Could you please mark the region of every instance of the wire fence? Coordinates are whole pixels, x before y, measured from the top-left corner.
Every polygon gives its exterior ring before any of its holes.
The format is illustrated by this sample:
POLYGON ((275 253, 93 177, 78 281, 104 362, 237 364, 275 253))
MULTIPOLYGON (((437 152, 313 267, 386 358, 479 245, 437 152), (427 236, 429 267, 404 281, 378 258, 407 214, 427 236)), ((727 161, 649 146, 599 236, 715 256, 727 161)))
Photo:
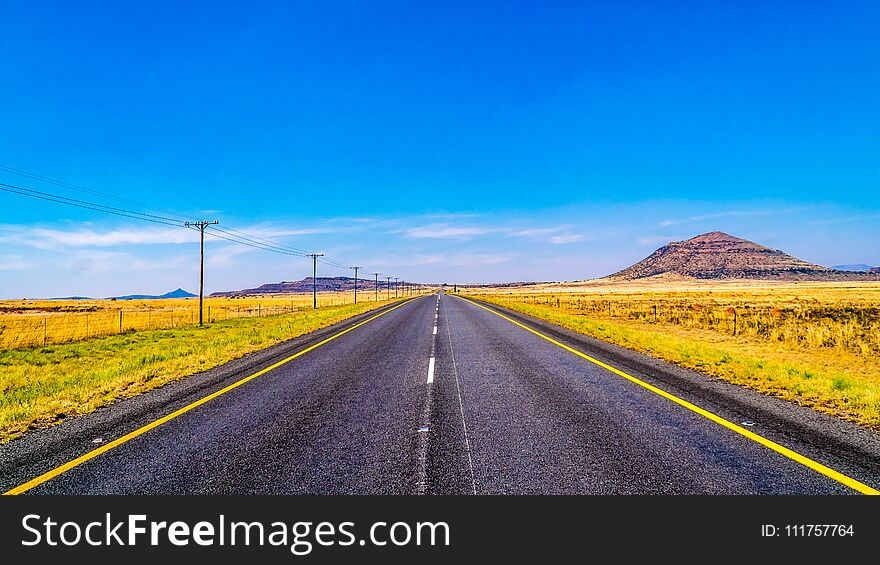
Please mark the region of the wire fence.
POLYGON ((575 315, 581 315, 596 319, 636 321, 646 324, 712 331, 730 335, 811 348, 838 348, 869 356, 880 354, 880 307, 873 305, 847 304, 790 304, 770 305, 766 304, 699 302, 691 300, 647 300, 603 299, 592 296, 538 295, 492 295, 486 297, 497 303, 521 303, 559 309, 575 315))
MULTIPOLYGON (((198 304, 191 307, 143 307, 135 309, 120 307, 97 308, 82 312, 56 312, 50 313, 0 316, 0 350, 6 350, 38 346, 44 346, 75 342, 97 337, 136 331, 179 328, 197 325, 199 321, 198 304)), ((284 315, 312 309, 312 296, 306 298, 300 297, 292 301, 274 300, 263 303, 239 305, 228 303, 206 303, 202 312, 205 323, 234 319, 284 315)), ((353 304, 353 296, 322 296, 317 297, 318 309, 353 304)), ((358 294, 358 302, 382 301, 394 297, 394 291, 390 293, 380 292, 377 297, 372 293, 358 294)))

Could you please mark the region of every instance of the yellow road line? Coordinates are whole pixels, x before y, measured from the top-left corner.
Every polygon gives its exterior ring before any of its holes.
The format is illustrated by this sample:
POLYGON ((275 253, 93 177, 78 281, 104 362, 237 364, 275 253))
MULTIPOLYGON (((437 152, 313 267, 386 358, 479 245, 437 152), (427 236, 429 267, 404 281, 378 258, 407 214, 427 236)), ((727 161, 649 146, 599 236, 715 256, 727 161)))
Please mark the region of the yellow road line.
POLYGON ((253 374, 243 378, 225 387, 123 436, 53 469, 4 493, 4 495, 15 495, 23 493, 77 466, 119 446, 173 419, 279 367, 307 353, 416 299, 413 298, 390 308, 329 337, 278 362, 253 374))
POLYGON ((675 403, 712 421, 768 448, 778 453, 850 488, 866 495, 880 495, 880 491, 781 445, 757 434, 687 401, 643 381, 564 344, 529 327, 497 311, 465 298, 457 297, 490 312, 564 349, 675 403))

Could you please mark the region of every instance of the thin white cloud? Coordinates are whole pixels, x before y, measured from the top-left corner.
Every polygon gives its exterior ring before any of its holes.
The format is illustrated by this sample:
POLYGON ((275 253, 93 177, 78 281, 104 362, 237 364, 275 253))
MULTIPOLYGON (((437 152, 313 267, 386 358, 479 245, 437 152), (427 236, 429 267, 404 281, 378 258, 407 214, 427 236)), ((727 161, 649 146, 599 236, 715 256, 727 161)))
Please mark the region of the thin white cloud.
POLYGON ((325 234, 339 231, 326 228, 303 228, 301 229, 272 229, 260 230, 262 229, 240 230, 250 235, 258 235, 262 237, 276 237, 274 238, 289 237, 308 235, 325 234))
POLYGON ((861 221, 880 219, 880 214, 868 214, 866 215, 857 215, 834 218, 830 218, 812 221, 807 224, 811 225, 823 225, 861 221))
POLYGON ((769 209, 745 211, 737 210, 726 211, 715 213, 691 216, 687 218, 674 220, 667 220, 663 221, 658 225, 661 227, 669 227, 669 226, 701 222, 708 220, 731 217, 740 217, 761 216, 783 214, 804 210, 807 208, 785 208, 776 210, 769 209))
POLYGON ((239 255, 256 251, 254 247, 249 247, 233 244, 217 249, 211 250, 208 254, 208 259, 206 263, 209 267, 228 267, 235 263, 234 259, 239 255))
POLYGON ((21 243, 44 249, 49 249, 61 247, 106 247, 126 245, 159 244, 178 244, 198 242, 198 234, 192 230, 181 228, 136 228, 132 227, 120 228, 102 232, 87 228, 77 228, 69 230, 38 228, 26 228, 13 237, 21 243))
POLYGON ((0 271, 23 270, 31 268, 31 265, 25 261, 21 255, 0 255, 0 271))
POLYGON ((82 250, 72 254, 63 266, 69 271, 76 274, 96 274, 114 272, 152 272, 166 270, 178 270, 186 264, 186 257, 164 258, 160 260, 149 260, 127 253, 90 250, 82 250))
POLYGON ((328 223, 371 223, 379 221, 379 218, 373 217, 337 217, 333 218, 329 218, 325 221, 328 223))
MULTIPOLYGON (((136 224, 107 230, 97 230, 87 223, 71 225, 68 229, 10 225, 0 226, 0 242, 24 245, 45 250, 92 247, 114 247, 138 245, 190 244, 199 242, 199 235, 196 230, 179 227, 160 227, 140 226, 136 224)), ((324 234, 343 231, 326 228, 289 228, 265 225, 258 225, 235 229, 240 233, 253 238, 267 239, 284 245, 284 239, 310 235, 324 234)), ((227 234, 218 234, 224 237, 231 237, 227 234)), ((211 239, 209 230, 207 240, 211 239)))
POLYGON ((368 263, 375 266, 379 270, 393 270, 408 267, 418 267, 434 265, 441 265, 453 267, 468 267, 497 264, 509 261, 514 257, 509 254, 474 253, 459 253, 453 254, 438 253, 434 254, 392 255, 370 259, 368 263))
POLYGON ((470 213, 436 213, 432 214, 424 214, 419 217, 426 219, 454 220, 455 219, 469 218, 480 217, 482 214, 470 213))
POLYGON ((566 225, 557 226, 542 228, 534 228, 515 231, 508 233, 509 236, 514 237, 540 237, 556 233, 570 228, 572 226, 566 225))
POLYGON ((470 267, 474 266, 498 264, 510 261, 514 256, 507 254, 493 254, 471 253, 469 254, 459 254, 453 255, 447 258, 444 263, 453 266, 470 267))
POLYGON ((412 228, 404 230, 405 235, 410 238, 423 239, 431 238, 440 239, 468 239, 496 231, 496 229, 480 226, 468 226, 458 227, 447 224, 431 224, 424 226, 412 228))
POLYGON ((586 236, 579 234, 561 234, 563 235, 554 236, 549 238, 549 242, 555 245, 567 244, 584 241, 586 238, 586 236))

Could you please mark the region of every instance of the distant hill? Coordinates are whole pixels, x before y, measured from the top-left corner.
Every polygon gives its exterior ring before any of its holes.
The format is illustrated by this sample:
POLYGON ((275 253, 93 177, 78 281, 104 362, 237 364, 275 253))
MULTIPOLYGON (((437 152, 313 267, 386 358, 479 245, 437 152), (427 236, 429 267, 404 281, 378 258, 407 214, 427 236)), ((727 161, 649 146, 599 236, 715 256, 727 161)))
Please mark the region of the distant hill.
POLYGON ((198 295, 190 293, 180 288, 175 290, 161 295, 129 295, 113 297, 109 297, 112 299, 121 300, 143 300, 158 299, 181 298, 197 297, 198 295))
POLYGON ((875 267, 865 264, 847 264, 845 265, 837 265, 830 267, 833 269, 842 271, 861 272, 865 272, 869 271, 875 267))
MULTIPOLYGON (((222 297, 256 295, 311 293, 313 289, 313 277, 308 277, 298 281, 283 281, 279 283, 269 283, 253 288, 232 291, 216 292, 211 294, 212 297, 222 297)), ((316 282, 317 290, 321 292, 344 292, 353 291, 355 279, 351 277, 318 277, 316 282)), ((375 279, 365 279, 358 277, 357 282, 359 290, 366 291, 375 290, 375 279)), ((385 279, 379 279, 379 285, 380 291, 386 289, 386 283, 385 279)), ((392 290, 394 285, 392 280, 391 284, 392 290)))
POLYGON ((187 298, 199 296, 198 295, 190 293, 180 288, 175 290, 161 295, 150 295, 138 294, 110 297, 99 299, 83 296, 59 297, 46 299, 49 300, 148 300, 157 299, 180 298, 187 298))
POLYGON ((830 281, 841 280, 880 280, 880 278, 868 273, 841 271, 813 264, 791 256, 779 250, 772 249, 747 240, 716 231, 700 235, 685 241, 670 243, 658 249, 647 258, 609 277, 620 280, 635 280, 670 273, 701 279, 741 279, 830 281))

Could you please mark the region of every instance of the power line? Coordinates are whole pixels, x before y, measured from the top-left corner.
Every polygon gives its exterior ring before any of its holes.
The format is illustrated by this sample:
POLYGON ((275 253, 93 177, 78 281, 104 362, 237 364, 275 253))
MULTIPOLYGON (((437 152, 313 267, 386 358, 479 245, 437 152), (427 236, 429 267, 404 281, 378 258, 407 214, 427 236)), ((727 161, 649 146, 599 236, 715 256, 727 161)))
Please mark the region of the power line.
POLYGON ((211 225, 217 225, 219 222, 215 220, 213 221, 208 221, 186 222, 186 227, 194 226, 200 231, 200 267, 199 290, 199 325, 203 326, 203 300, 204 266, 204 240, 205 228, 211 225))
POLYGON ((313 259, 313 309, 317 309, 316 296, 316 267, 317 259, 324 254, 313 253, 308 255, 313 259))
POLYGON ((362 268, 363 267, 357 266, 350 266, 349 268, 353 270, 354 270, 354 304, 357 304, 357 284, 358 280, 357 276, 358 270, 362 268))
POLYGON ((257 236, 226 227, 222 228, 213 225, 210 229, 223 232, 227 234, 241 237, 255 243, 260 243, 276 247, 296 253, 300 253, 304 256, 308 254, 308 251, 281 244, 278 243, 263 237, 257 236))
POLYGON ((85 209, 156 223, 178 227, 184 227, 184 221, 139 212, 125 209, 112 207, 57 195, 45 192, 8 184, 0 183, 0 190, 10 193, 13 193, 38 199, 72 206, 85 209))
MULTIPOLYGON (((203 227, 199 227, 199 222, 190 222, 186 216, 178 212, 149 206, 133 200, 118 197, 49 177, 0 164, 0 170, 85 193, 161 212, 166 215, 153 214, 130 209, 102 204, 11 184, 0 183, 0 191, 92 211, 163 225, 199 230, 202 238, 206 234, 215 238, 261 250, 290 256, 313 257, 313 274, 316 270, 316 262, 340 269, 349 269, 349 264, 325 256, 275 242, 267 238, 250 234, 228 227, 221 228, 215 224, 207 224, 203 227)), ((376 285, 378 295, 378 275, 376 285)))
POLYGON ((236 235, 239 233, 234 230, 228 230, 211 225, 208 229, 213 231, 208 234, 214 237, 269 251, 290 255, 304 257, 309 256, 307 252, 272 243, 263 243, 258 239, 249 237, 245 235, 236 235), (226 235, 220 235, 214 231, 219 232, 226 235))
POLYGON ((137 206, 171 215, 176 216, 182 220, 186 220, 187 216, 179 212, 160 208, 152 207, 143 203, 97 191, 86 187, 28 171, 0 164, 0 170, 5 172, 64 187, 80 192, 109 199, 128 204, 133 204, 137 206))
MULTIPOLYGON (((115 207, 105 205, 4 183, 0 183, 0 191, 26 196, 33 198, 93 211, 170 226, 197 229, 194 225, 187 225, 187 221, 115 207)), ((252 236, 230 228, 221 228, 211 225, 208 234, 213 237, 267 251, 296 256, 305 257, 309 255, 306 251, 278 244, 257 236, 252 236), (213 233, 214 229, 226 235, 213 233)), ((348 268, 343 264, 333 260, 321 261, 338 268, 348 268)))

